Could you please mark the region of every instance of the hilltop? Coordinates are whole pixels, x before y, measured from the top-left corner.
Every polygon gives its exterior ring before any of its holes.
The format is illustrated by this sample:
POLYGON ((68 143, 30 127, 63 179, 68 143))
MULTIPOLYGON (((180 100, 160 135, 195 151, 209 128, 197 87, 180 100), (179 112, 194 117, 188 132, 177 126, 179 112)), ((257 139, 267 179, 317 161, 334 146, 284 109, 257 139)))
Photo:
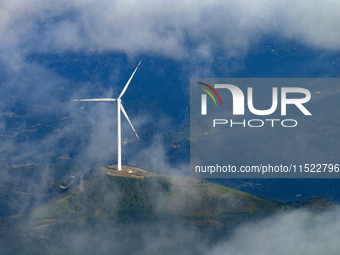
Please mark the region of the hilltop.
MULTIPOLYGON (((46 199, 42 206, 32 209, 26 216, 33 222, 40 222, 49 223, 60 220, 78 220, 86 218, 107 219, 138 219, 180 218, 187 220, 196 225, 206 225, 210 222, 214 222, 214 226, 218 228, 227 228, 246 219, 262 218, 269 215, 296 208, 320 209, 318 210, 333 208, 335 204, 325 199, 313 199, 292 203, 284 203, 252 195, 247 193, 209 182, 207 180, 153 173, 135 167, 123 166, 120 172, 115 165, 104 167, 104 166, 93 168, 80 178, 72 178, 65 184, 56 183, 49 185, 48 192, 53 195, 51 199, 46 199)), ((20 201, 24 201, 22 197, 20 201)))
POLYGON ((81 217, 147 217, 169 217, 173 216, 192 217, 224 217, 231 214, 265 214, 279 212, 286 206, 282 203, 259 197, 208 182, 204 180, 176 176, 164 175, 148 172, 144 170, 132 167, 123 166, 122 171, 118 171, 116 165, 106 167, 98 167, 91 170, 83 177, 83 183, 81 187, 79 180, 69 185, 65 193, 53 199, 43 206, 34 210, 31 215, 32 219, 43 220, 70 217, 74 218, 81 217))
MULTIPOLYGON (((166 235, 172 238, 183 233, 187 235, 184 242, 177 243, 176 250, 183 251, 197 246, 197 238, 201 238, 206 243, 215 243, 230 236, 237 227, 246 222, 260 220, 269 216, 298 208, 321 210, 334 207, 332 202, 322 199, 304 201, 288 204, 256 196, 198 179, 152 173, 138 168, 123 166, 122 171, 118 171, 116 166, 102 166, 91 169, 80 178, 72 176, 67 184, 55 183, 50 185, 48 189, 54 195, 40 206, 32 209, 24 214, 18 214, 0 219, 0 241, 6 244, 0 248, 0 254, 16 254, 21 253, 44 254, 53 250, 57 250, 57 254, 79 254, 79 244, 75 249, 73 244, 86 239, 88 243, 81 242, 82 250, 92 254, 97 254, 97 247, 101 242, 110 243, 111 249, 120 249, 122 255, 139 249, 139 243, 145 243, 145 235, 154 236, 165 231, 166 235)), ((157 254, 173 254, 173 244, 168 251, 158 251, 157 254)))

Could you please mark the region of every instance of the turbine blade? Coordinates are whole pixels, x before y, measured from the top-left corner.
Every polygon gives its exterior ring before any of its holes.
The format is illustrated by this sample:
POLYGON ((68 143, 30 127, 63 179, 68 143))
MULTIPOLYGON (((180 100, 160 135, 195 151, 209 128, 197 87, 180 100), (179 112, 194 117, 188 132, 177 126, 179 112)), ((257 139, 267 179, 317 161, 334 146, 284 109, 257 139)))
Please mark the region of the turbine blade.
POLYGON ((97 99, 73 99, 70 101, 116 101, 116 99, 110 98, 101 98, 97 99))
POLYGON ((143 60, 141 60, 134 71, 130 78, 126 84, 118 98, 119 99, 123 96, 126 90, 134 75, 142 61, 143 60))
POLYGON ((122 111, 129 123, 131 127, 135 133, 135 134, 139 141, 139 138, 130 120, 129 119, 129 118, 122 105, 121 103, 120 106, 120 107, 122 111))

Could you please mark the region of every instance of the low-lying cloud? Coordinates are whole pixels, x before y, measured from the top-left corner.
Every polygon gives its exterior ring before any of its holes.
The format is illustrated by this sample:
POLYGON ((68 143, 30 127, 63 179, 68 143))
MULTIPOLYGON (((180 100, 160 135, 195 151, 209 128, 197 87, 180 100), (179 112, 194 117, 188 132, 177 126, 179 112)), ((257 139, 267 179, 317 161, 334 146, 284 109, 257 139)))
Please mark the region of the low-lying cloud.
POLYGON ((251 43, 261 40, 261 36, 274 35, 284 39, 290 39, 308 46, 322 49, 339 50, 340 34, 338 30, 340 19, 338 12, 340 8, 340 3, 328 0, 322 2, 314 0, 292 1, 293 0, 277 1, 258 0, 196 2, 188 1, 150 1, 146 2, 130 1, 48 1, 35 0, 27 1, 2 1, 0 27, 0 47, 4 52, 14 48, 13 53, 20 48, 20 52, 33 53, 41 52, 50 53, 69 51, 99 52, 108 51, 116 51, 123 52, 128 55, 141 54, 153 54, 180 59, 187 58, 192 55, 199 55, 204 58, 212 57, 215 50, 224 50, 230 54, 244 53, 251 43))
POLYGON ((340 247, 338 240, 340 236, 340 219, 338 210, 325 212, 321 214, 316 214, 306 211, 297 210, 292 212, 285 213, 269 218, 260 222, 247 224, 237 229, 232 238, 226 242, 213 248, 210 254, 241 255, 251 254, 260 255, 293 254, 307 254, 311 255, 315 254, 338 254, 340 247))

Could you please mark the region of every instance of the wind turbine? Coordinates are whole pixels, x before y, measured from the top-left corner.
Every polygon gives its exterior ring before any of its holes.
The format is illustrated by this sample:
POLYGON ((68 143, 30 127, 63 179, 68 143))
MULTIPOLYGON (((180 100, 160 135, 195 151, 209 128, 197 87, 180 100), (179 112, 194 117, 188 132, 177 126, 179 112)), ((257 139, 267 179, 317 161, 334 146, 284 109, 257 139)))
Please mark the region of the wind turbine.
POLYGON ((118 141, 118 171, 122 170, 121 167, 121 111, 122 111, 138 139, 140 139, 139 138, 124 108, 121 102, 121 98, 124 94, 132 79, 135 73, 140 65, 142 61, 143 60, 141 60, 134 71, 117 99, 111 98, 107 98, 87 99, 75 99, 70 101, 117 101, 117 121, 118 125, 117 129, 118 141))

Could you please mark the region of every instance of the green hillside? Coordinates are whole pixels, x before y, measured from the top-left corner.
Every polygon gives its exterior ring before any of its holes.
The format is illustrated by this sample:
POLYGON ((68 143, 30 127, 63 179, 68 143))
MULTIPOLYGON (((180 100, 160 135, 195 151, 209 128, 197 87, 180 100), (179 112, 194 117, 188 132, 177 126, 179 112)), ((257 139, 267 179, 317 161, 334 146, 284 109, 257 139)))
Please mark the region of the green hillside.
MULTIPOLYGON (((258 197, 209 182, 205 180, 176 176, 162 175, 149 172, 136 168, 123 166, 123 171, 117 171, 115 166, 93 168, 81 178, 70 178, 68 184, 53 183, 47 189, 52 190, 54 195, 42 205, 22 214, 11 215, 0 219, 0 254, 51 254, 48 252, 57 251, 52 254, 80 254, 79 248, 87 254, 97 254, 98 245, 103 242, 110 243, 109 247, 123 251, 117 254, 125 254, 139 249, 139 245, 145 242, 145 234, 155 236, 165 231, 166 238, 175 239, 180 242, 176 248, 179 252, 192 247, 197 247, 197 240, 204 240, 206 244, 215 243, 228 237, 239 226, 248 221, 260 220, 272 215, 296 208, 319 210, 335 207, 333 203, 324 199, 314 199, 288 204, 258 197), (176 236, 182 233, 186 234, 185 239, 176 236)), ((158 251, 157 254, 174 254, 173 245, 166 251, 158 251)), ((105 251, 99 254, 109 254, 105 251)))
POLYGON ((264 217, 273 213, 280 212, 289 207, 282 203, 252 195, 208 182, 204 180, 175 176, 161 175, 145 171, 141 169, 130 167, 123 167, 123 171, 117 171, 115 166, 99 167, 91 170, 83 178, 84 182, 82 188, 79 180, 69 185, 68 190, 61 195, 52 199, 45 205, 35 209, 30 216, 30 221, 45 225, 55 224, 57 222, 81 220, 85 219, 102 220, 131 219, 143 220, 158 219, 180 219, 198 226, 212 226, 217 229, 228 228, 235 226, 242 221, 264 217))

